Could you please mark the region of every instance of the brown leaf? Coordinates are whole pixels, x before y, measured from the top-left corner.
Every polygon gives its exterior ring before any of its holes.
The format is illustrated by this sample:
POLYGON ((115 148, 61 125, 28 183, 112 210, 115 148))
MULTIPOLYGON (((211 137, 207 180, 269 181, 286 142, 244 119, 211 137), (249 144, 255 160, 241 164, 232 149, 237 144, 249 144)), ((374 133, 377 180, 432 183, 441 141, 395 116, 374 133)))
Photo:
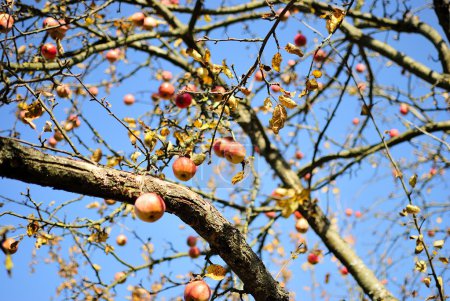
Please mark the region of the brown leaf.
POLYGON ((286 107, 287 108, 292 109, 296 107, 298 105, 292 99, 283 95, 280 95, 278 99, 282 105, 286 107))
POLYGON ((326 26, 327 29, 330 34, 334 32, 338 27, 342 21, 345 16, 345 12, 337 8, 335 8, 333 12, 334 13, 329 14, 327 19, 326 26))
POLYGON ((279 53, 277 53, 273 56, 272 61, 272 67, 275 71, 280 72, 280 67, 282 60, 282 55, 279 53))
POLYGON ((205 276, 210 278, 214 280, 220 280, 224 279, 226 273, 226 269, 220 265, 214 264, 212 265, 211 265, 206 268, 206 272, 205 276))
POLYGON ((275 134, 278 134, 280 129, 282 129, 287 118, 287 114, 286 110, 284 106, 280 104, 278 104, 274 109, 272 117, 269 122, 269 125, 272 130, 275 134))
POLYGON ((297 55, 297 56, 301 57, 305 56, 304 55, 302 51, 302 50, 293 44, 292 43, 288 43, 285 47, 285 49, 288 53, 297 55))
POLYGON ((244 171, 241 171, 239 172, 235 175, 234 175, 232 179, 232 183, 233 185, 243 180, 244 176, 244 171))

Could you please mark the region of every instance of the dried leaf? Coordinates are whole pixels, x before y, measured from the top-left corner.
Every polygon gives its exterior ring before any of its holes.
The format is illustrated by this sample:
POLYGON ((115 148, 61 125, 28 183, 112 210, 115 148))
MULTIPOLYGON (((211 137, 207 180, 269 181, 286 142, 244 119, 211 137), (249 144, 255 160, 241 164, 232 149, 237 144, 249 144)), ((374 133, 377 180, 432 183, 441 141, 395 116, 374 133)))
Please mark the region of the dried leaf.
POLYGON ((364 116, 368 116, 370 113, 373 106, 374 105, 368 105, 370 106, 364 105, 363 105, 361 109, 360 115, 364 116))
POLYGON ((326 24, 326 27, 329 33, 334 33, 334 32, 338 27, 342 21, 345 16, 345 12, 344 11, 337 8, 335 8, 333 12, 334 13, 329 14, 328 17, 326 24))
POLYGON ((427 269, 427 265, 425 261, 423 260, 419 260, 417 261, 416 261, 415 265, 415 269, 420 272, 425 273, 426 273, 427 269))
POLYGON ((241 171, 239 172, 235 175, 233 177, 231 181, 233 185, 243 180, 244 176, 244 171, 241 171))
POLYGON ((93 153, 91 157, 91 160, 98 163, 101 159, 103 154, 102 155, 102 151, 99 147, 98 149, 96 149, 93 153))
POLYGON ((415 174, 411 176, 409 180, 409 185, 413 188, 414 188, 417 182, 417 174, 415 174))
POLYGON ((318 88, 318 84, 316 80, 317 79, 311 78, 313 79, 308 79, 306 82, 306 88, 308 91, 312 91, 317 89, 318 88))
POLYGON ((107 255, 110 254, 108 253, 114 251, 114 247, 108 244, 107 244, 104 250, 107 255))
POLYGON ((297 55, 297 56, 301 57, 305 56, 304 55, 302 51, 302 50, 293 44, 292 43, 288 43, 285 47, 285 49, 288 53, 297 55))
POLYGON ((422 280, 424 284, 428 287, 430 287, 431 282, 431 278, 430 277, 426 277, 422 280))
POLYGON ((11 276, 13 267, 14 267, 14 265, 13 263, 11 254, 7 253, 5 259, 5 269, 6 269, 9 276, 11 276))
POLYGON ((408 214, 416 214, 420 213, 420 208, 417 206, 408 204, 405 209, 408 214))
POLYGON ((198 166, 202 164, 206 158, 206 155, 202 153, 198 154, 194 154, 191 156, 191 160, 193 161, 196 166, 198 166))
POLYGON ((136 163, 138 157, 142 155, 142 153, 138 151, 134 152, 131 156, 131 160, 136 163))
POLYGON ((292 99, 283 95, 280 95, 278 99, 282 105, 290 109, 292 109, 296 107, 298 105, 292 99))
POLYGON ((273 56, 272 61, 272 67, 275 71, 280 72, 280 67, 282 60, 282 55, 279 53, 277 53, 273 56))
POLYGON ((188 48, 186 52, 189 56, 191 56, 194 60, 199 62, 203 62, 203 59, 200 53, 198 53, 195 49, 189 48, 188 48))
POLYGON ((210 62, 211 58, 211 54, 208 48, 207 50, 206 48, 203 60, 204 63, 208 64, 210 62))
POLYGON ((210 278, 214 280, 220 280, 224 279, 226 273, 226 269, 220 265, 214 264, 212 265, 211 265, 206 268, 206 272, 205 276, 210 278))
POLYGON ((319 70, 314 70, 313 69, 312 74, 315 78, 320 78, 322 76, 322 72, 319 70))
POLYGON ((273 105, 269 97, 268 97, 264 100, 264 104, 263 105, 266 110, 270 110, 268 109, 272 108, 273 105))
POLYGON ((37 233, 40 228, 40 226, 38 222, 36 221, 30 221, 28 225, 27 226, 27 235, 30 237, 36 233, 37 233))
POLYGON ((444 245, 444 240, 436 240, 435 242, 434 240, 433 246, 438 249, 441 249, 444 245))
POLYGON ((449 263, 449 259, 445 257, 440 257, 438 258, 439 260, 440 261, 444 264, 448 264, 449 263))
POLYGON ((284 106, 280 104, 278 104, 274 109, 272 117, 269 122, 269 125, 272 130, 275 134, 278 134, 280 129, 281 130, 284 126, 284 124, 287 118, 287 114, 286 110, 284 106))
POLYGON ((222 62, 222 71, 227 77, 231 79, 231 78, 235 77, 234 76, 230 69, 227 67, 226 62, 224 59, 222 62))

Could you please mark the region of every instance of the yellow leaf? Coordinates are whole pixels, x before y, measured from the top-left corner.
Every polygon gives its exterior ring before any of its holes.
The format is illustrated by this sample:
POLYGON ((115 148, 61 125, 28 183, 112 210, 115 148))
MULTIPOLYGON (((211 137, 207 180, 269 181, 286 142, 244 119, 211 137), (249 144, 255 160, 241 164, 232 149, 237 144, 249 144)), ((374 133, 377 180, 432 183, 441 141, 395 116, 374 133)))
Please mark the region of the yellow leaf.
POLYGON ((212 265, 211 265, 206 268, 206 272, 205 276, 210 278, 214 280, 220 280, 224 279, 226 273, 226 269, 220 265, 214 264, 212 265))
POLYGON ((107 160, 107 166, 109 167, 113 167, 117 165, 122 161, 122 157, 109 157, 107 160))
POLYGON ((233 185, 241 181, 242 181, 242 180, 244 177, 244 171, 242 171, 238 172, 234 177, 233 175, 232 182, 233 185))
POLYGON ((419 260, 417 261, 416 261, 415 265, 415 269, 420 272, 425 273, 426 273, 427 269, 427 265, 425 261, 423 260, 419 260))
POLYGON ((98 163, 101 160, 102 156, 102 150, 98 148, 99 149, 96 149, 93 153, 91 157, 91 160, 98 163))
POLYGON ((287 114, 286 110, 284 106, 280 104, 278 104, 274 109, 272 117, 269 122, 269 125, 272 130, 275 134, 278 134, 280 129, 282 129, 287 118, 287 114))
POLYGON ((417 182, 417 174, 415 174, 411 176, 409 180, 409 185, 413 188, 414 188, 417 182))
POLYGON ((11 254, 7 253, 5 259, 5 268, 7 271, 8 275, 12 276, 11 275, 12 269, 14 266, 12 259, 12 258, 11 254))
POLYGON ((263 105, 267 111, 268 110, 271 108, 272 108, 273 105, 269 97, 267 97, 264 101, 264 105, 263 105))
POLYGON ((285 49, 288 53, 297 55, 297 56, 301 57, 305 56, 304 55, 302 51, 302 50, 293 44, 292 43, 288 43, 285 47, 285 49))
POLYGON ((205 63, 209 63, 211 58, 211 54, 208 48, 207 50, 206 48, 205 53, 203 60, 205 63))
POLYGON ((100 205, 97 201, 93 201, 95 202, 92 202, 87 205, 86 206, 87 209, 92 209, 99 208, 100 206, 100 205))
POLYGON ((282 55, 279 53, 277 53, 273 56, 272 61, 272 67, 275 71, 280 72, 280 65, 282 61, 282 55))
POLYGON ((188 55, 192 57, 195 61, 202 62, 203 60, 202 56, 194 49, 190 48, 188 49, 186 50, 188 51, 186 51, 188 55))
POLYGON ((418 214, 420 212, 420 208, 417 206, 408 204, 405 209, 408 214, 418 214))
POLYGON ((142 155, 142 153, 138 151, 134 152, 131 156, 131 160, 134 162, 136 162, 138 157, 141 155, 142 155))
POLYGON ((444 264, 448 264, 449 263, 449 259, 445 257, 439 257, 438 259, 444 264))
POLYGON ((110 254, 108 253, 114 251, 114 247, 108 244, 107 244, 104 250, 106 254, 110 254))
POLYGON ((153 131, 147 131, 144 137, 144 142, 147 147, 149 147, 150 151, 153 151, 154 147, 155 147, 157 142, 156 135, 153 131))
POLYGON ((439 249, 443 247, 444 243, 444 240, 438 240, 434 241, 433 245, 434 247, 439 249))
POLYGON ((283 95, 280 95, 278 99, 279 100, 281 104, 290 109, 292 109, 296 107, 298 105, 292 99, 287 97, 283 95))
POLYGON ((222 62, 222 70, 227 77, 230 78, 230 79, 234 77, 234 76, 230 69, 227 67, 226 62, 224 59, 222 62))
POLYGON ((30 237, 36 233, 37 233, 40 228, 40 226, 38 222, 36 221, 30 221, 30 222, 27 226, 27 235, 30 237))
POLYGON ((210 15, 206 14, 207 15, 204 15, 205 22, 209 23, 210 21, 211 23, 211 19, 212 20, 210 15))
POLYGON ((316 90, 318 88, 318 84, 316 80, 317 79, 311 78, 313 79, 308 79, 306 82, 306 89, 310 91, 316 90))
POLYGON ((198 154, 194 154, 191 156, 191 160, 193 161, 196 166, 198 166, 202 164, 206 158, 206 155, 202 153, 198 154))
POLYGON ((330 34, 334 32, 338 27, 342 21, 345 16, 345 12, 339 9, 335 8, 333 12, 334 13, 329 14, 328 17, 326 24, 326 27, 327 29, 330 34))
POLYGON ((313 72, 312 70, 312 75, 316 78, 320 78, 322 76, 322 72, 319 70, 314 70, 313 72))

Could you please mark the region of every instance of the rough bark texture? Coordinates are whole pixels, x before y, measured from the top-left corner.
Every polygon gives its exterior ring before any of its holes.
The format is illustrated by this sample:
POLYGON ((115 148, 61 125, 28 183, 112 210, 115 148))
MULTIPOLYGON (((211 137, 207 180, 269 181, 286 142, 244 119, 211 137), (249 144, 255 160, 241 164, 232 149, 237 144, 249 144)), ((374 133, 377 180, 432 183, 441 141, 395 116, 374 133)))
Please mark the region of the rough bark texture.
POLYGON ((35 149, 22 146, 17 142, 8 138, 0 137, 0 176, 40 185, 96 197, 114 199, 132 204, 141 193, 141 187, 143 192, 155 192, 163 197, 167 206, 167 211, 176 215, 184 222, 189 225, 201 236, 209 242, 211 249, 219 255, 239 277, 244 282, 244 290, 252 295, 258 301, 289 300, 287 292, 282 289, 267 270, 261 260, 252 250, 247 243, 243 235, 231 224, 207 201, 197 194, 185 187, 148 176, 144 177, 130 173, 58 156, 49 155, 35 149))
POLYGON ((433 1, 434 7, 434 9, 439 20, 439 22, 443 30, 447 37, 447 40, 450 41, 450 1, 448 0, 435 0, 433 1))

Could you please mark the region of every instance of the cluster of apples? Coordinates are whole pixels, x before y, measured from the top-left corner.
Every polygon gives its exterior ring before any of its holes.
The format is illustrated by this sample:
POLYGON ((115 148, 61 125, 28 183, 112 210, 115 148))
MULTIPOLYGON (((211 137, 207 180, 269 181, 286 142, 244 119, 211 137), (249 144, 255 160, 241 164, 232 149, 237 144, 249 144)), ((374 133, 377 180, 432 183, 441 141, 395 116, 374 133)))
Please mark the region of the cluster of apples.
POLYGON ((187 244, 190 248, 188 253, 190 257, 194 259, 199 257, 201 255, 201 251, 200 250, 196 245, 197 241, 197 237, 193 236, 188 236, 187 240, 187 244))
POLYGON ((151 30, 158 26, 158 21, 154 18, 149 16, 145 16, 145 14, 141 12, 135 12, 130 18, 130 19, 135 26, 140 27, 145 30, 151 30))
POLYGON ((299 211, 295 211, 294 214, 297 220, 295 226, 295 227, 298 232, 303 234, 307 232, 309 228, 309 224, 307 220, 303 217, 299 211))
POLYGON ((220 138, 215 140, 213 145, 213 149, 215 153, 218 157, 224 158, 228 161, 234 164, 238 164, 242 162, 245 158, 246 154, 246 150, 244 146, 240 143, 236 141, 231 137, 220 138))
MULTIPOLYGON (((47 17, 43 22, 43 27, 48 28, 47 32, 52 39, 57 40, 61 40, 65 37, 66 33, 69 29, 69 27, 63 19, 57 20, 51 17, 47 17)), ((53 61, 57 56, 58 52, 57 48, 54 44, 49 42, 44 44, 41 48, 41 55, 48 61, 53 61)))
MULTIPOLYGON (((81 121, 78 115, 72 114, 70 114, 68 118, 62 124, 65 131, 68 132, 72 130, 73 128, 77 128, 81 126, 81 121)), ((55 130, 54 135, 48 139, 48 145, 52 147, 56 147, 57 143, 63 140, 65 138, 59 130, 55 130)))

